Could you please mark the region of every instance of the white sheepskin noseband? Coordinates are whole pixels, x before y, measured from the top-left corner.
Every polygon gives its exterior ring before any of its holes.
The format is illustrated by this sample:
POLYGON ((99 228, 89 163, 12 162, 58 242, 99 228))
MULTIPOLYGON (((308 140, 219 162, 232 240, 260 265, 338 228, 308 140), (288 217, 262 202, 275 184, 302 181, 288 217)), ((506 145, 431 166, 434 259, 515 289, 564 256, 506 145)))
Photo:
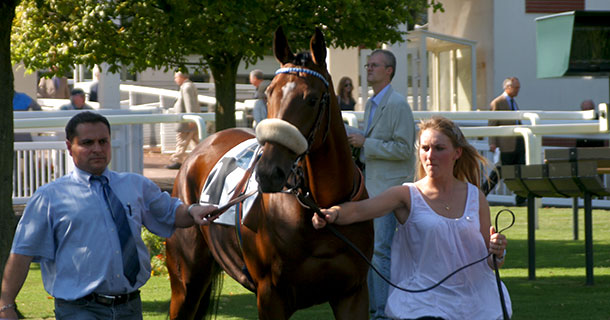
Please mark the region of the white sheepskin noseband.
POLYGON ((305 138, 295 126, 288 122, 277 118, 269 118, 261 121, 256 127, 256 137, 260 145, 262 145, 267 142, 274 142, 282 145, 288 148, 298 155, 302 154, 307 150, 308 144, 305 138))

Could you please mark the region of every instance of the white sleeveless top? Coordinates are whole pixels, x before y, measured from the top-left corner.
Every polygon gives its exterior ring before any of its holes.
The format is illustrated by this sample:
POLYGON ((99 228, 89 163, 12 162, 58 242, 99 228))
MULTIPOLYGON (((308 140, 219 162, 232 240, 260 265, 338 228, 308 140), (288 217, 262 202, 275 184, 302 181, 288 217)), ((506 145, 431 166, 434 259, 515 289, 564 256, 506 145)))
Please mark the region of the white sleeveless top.
MULTIPOLYGON (((488 253, 483 237, 480 232, 479 215, 479 196, 477 187, 469 183, 466 204, 463 215, 456 219, 443 217, 431 209, 414 183, 404 183, 410 188, 411 208, 409 216, 405 224, 398 224, 392 245, 391 266, 391 281, 401 287, 409 289, 421 289, 430 287, 460 267, 485 257, 488 253)), ((438 287, 422 293, 408 293, 390 286, 388 299, 385 311, 388 316, 395 319, 412 319, 425 316, 440 317, 444 319, 502 319, 502 311, 494 273, 485 260, 455 274, 438 287)), ((512 316, 511 302, 506 287, 502 285, 508 311, 512 316)))

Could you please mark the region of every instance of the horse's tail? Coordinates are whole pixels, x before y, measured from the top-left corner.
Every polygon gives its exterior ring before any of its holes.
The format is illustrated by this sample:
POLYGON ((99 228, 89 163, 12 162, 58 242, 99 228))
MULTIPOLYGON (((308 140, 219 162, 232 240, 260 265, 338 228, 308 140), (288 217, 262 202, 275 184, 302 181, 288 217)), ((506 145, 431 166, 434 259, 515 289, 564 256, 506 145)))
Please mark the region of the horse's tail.
POLYGON ((166 252, 167 256, 166 263, 169 273, 171 286, 170 319, 208 319, 215 315, 218 309, 218 303, 223 282, 221 267, 214 259, 198 227, 193 227, 184 229, 177 229, 171 237, 166 240, 166 252))
POLYGON ((215 319, 218 311, 221 293, 224 281, 224 277, 222 272, 222 269, 218 263, 214 262, 213 270, 211 275, 211 281, 204 294, 201 300, 200 310, 206 310, 205 319, 215 319))

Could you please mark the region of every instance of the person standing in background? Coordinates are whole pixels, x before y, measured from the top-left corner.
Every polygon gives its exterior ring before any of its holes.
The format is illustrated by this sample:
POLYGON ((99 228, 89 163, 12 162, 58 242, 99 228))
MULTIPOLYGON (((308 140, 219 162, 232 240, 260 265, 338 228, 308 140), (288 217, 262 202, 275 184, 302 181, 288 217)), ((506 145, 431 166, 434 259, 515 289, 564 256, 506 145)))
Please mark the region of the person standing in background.
MULTIPOLYGON (((200 113, 200 107, 197 96, 197 90, 193 82, 189 80, 188 74, 180 72, 176 72, 174 76, 175 83, 180 87, 180 95, 174 106, 174 111, 176 114, 181 113, 200 113)), ((171 163, 165 167, 168 169, 179 169, 186 156, 186 151, 191 141, 197 144, 199 143, 198 132, 196 124, 192 122, 182 123, 178 124, 176 139, 176 151, 170 158, 171 163)))
MULTIPOLYGON (((489 137, 489 150, 494 153, 498 147, 500 150, 500 159, 501 165, 508 165, 525 164, 525 147, 523 138, 520 136, 513 136, 509 137, 489 137)), ((490 103, 490 111, 518 111, 519 109, 515 98, 518 94, 520 90, 520 83, 518 78, 514 77, 508 77, 503 82, 503 86, 504 92, 490 103)), ((498 167, 490 173, 488 180, 484 181, 482 188, 483 194, 488 194, 495 186, 499 180, 498 173, 498 167)), ((490 120, 488 123, 489 126, 514 125, 520 125, 522 121, 508 120, 490 120)), ((526 199, 520 196, 516 196, 516 204, 520 206, 524 205, 526 199)))
MULTIPOLYGON (((365 185, 370 197, 375 197, 390 187, 413 181, 414 176, 415 152, 415 125, 412 111, 404 96, 393 90, 390 83, 395 74, 396 66, 396 59, 392 52, 385 50, 375 50, 369 57, 365 67, 367 71, 367 82, 373 88, 374 96, 367 101, 365 108, 364 123, 365 129, 364 133, 353 132, 348 135, 348 141, 354 148, 361 148, 359 156, 361 161, 364 165, 365 185)), ((374 219, 375 242, 372 263, 385 277, 390 278, 390 268, 391 246, 396 226, 396 218, 391 211, 374 219)), ((389 286, 381 277, 371 270, 368 277, 369 295, 369 308, 371 315, 371 319, 388 319, 384 312, 388 295, 389 286)))
POLYGON ((13 102, 13 111, 41 111, 42 109, 40 105, 36 101, 26 94, 21 92, 14 91, 13 102))
MULTIPOLYGON (((41 111, 42 109, 35 99, 33 99, 25 93, 14 91, 13 102, 13 111, 41 111)), ((32 141, 32 134, 24 132, 14 132, 14 142, 32 141)))
POLYGON ((349 111, 353 111, 355 106, 356 102, 353 96, 353 88, 354 88, 352 80, 348 77, 342 77, 338 83, 337 92, 337 97, 339 106, 341 110, 349 111))
MULTIPOLYGON (((37 97, 40 98, 68 99, 70 96, 70 91, 67 79, 66 77, 60 77, 55 76, 48 78, 42 77, 39 82, 38 86, 37 97)), ((57 67, 53 66, 50 71, 54 72, 57 70, 57 67)))
POLYGON ((98 93, 99 85, 100 73, 100 69, 96 64, 93 69, 92 71, 93 75, 93 81, 89 91, 89 101, 98 102, 98 93))
POLYGON ((264 80, 262 70, 256 69, 250 72, 249 78, 249 82, 254 85, 256 89, 254 94, 254 98, 257 99, 254 106, 252 113, 253 117, 253 128, 262 120, 267 118, 267 99, 265 91, 270 83, 268 80, 264 80))
POLYGON ((92 107, 85 103, 86 97, 85 93, 82 89, 78 88, 76 88, 71 91, 70 101, 72 102, 70 104, 66 104, 60 107, 60 110, 89 110, 93 109, 92 107))

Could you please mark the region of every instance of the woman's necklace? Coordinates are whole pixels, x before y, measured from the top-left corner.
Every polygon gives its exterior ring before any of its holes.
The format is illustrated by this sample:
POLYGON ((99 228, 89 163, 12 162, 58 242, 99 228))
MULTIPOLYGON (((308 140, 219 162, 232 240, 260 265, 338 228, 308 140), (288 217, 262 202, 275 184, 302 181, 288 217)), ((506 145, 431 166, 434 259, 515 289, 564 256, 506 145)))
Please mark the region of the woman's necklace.
MULTIPOLYGON (((446 202, 444 207, 446 211, 450 211, 450 203, 451 202, 446 202)), ((451 197, 453 194, 453 188, 450 196, 449 199, 449 201, 451 201, 452 198, 451 197)))

